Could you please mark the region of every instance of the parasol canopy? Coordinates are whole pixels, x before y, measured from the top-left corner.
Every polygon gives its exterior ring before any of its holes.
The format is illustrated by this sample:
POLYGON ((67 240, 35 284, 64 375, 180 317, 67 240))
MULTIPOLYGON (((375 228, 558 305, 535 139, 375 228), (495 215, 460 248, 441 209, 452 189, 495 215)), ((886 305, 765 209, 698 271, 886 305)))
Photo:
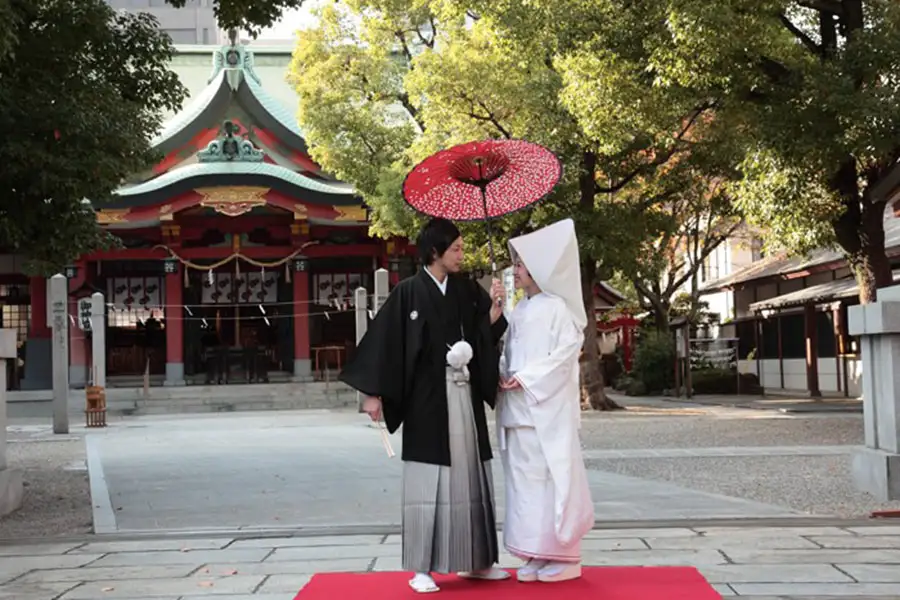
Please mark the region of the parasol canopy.
POLYGON ((404 199, 413 209, 428 216, 444 218, 455 221, 483 221, 487 224, 489 245, 494 272, 496 268, 490 225, 491 220, 523 209, 539 201, 551 192, 561 178, 562 168, 560 161, 552 152, 542 146, 523 140, 487 140, 466 143, 438 152, 417 165, 407 176, 403 186, 404 199))

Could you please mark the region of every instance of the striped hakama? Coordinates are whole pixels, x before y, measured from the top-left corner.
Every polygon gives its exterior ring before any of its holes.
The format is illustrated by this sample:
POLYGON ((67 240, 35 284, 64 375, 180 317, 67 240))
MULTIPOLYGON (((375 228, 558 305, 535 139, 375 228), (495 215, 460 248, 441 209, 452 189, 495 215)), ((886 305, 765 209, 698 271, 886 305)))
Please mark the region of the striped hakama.
POLYGON ((486 569, 493 566, 497 550, 496 530, 494 522, 493 483, 490 462, 480 459, 468 376, 461 371, 447 367, 447 392, 451 467, 415 462, 405 462, 403 468, 402 547, 403 570, 420 573, 448 573, 486 569))

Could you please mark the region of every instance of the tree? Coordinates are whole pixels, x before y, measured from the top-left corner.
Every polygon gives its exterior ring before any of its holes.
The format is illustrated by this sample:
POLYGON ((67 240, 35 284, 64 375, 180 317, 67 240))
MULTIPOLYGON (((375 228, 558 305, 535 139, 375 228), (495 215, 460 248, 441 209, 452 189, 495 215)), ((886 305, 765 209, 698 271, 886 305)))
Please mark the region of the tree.
POLYGON ((670 98, 709 107, 714 118, 711 128, 730 137, 740 175, 730 187, 740 207, 770 232, 767 242, 799 252, 830 243, 843 249, 859 281, 861 302, 874 301, 877 288, 892 283, 884 248, 883 215, 889 191, 881 184, 900 169, 900 4, 892 0, 672 0, 574 0, 518 2, 471 2, 482 17, 501 25, 506 35, 521 45, 532 43, 536 32, 546 32, 547 54, 559 67, 566 85, 562 97, 582 128, 612 140, 617 132, 638 139, 655 129, 651 123, 663 108, 649 100, 667 90, 670 98), (572 14, 581 24, 570 26, 572 14))
MULTIPOLYGON (((300 97, 299 117, 316 160, 339 177, 355 184, 373 210, 373 232, 383 236, 410 234, 416 218, 404 207, 399 193, 403 177, 414 164, 439 148, 478 138, 525 138, 552 148, 564 163, 564 178, 551 198, 532 210, 501 221, 497 238, 570 215, 576 220, 582 248, 584 296, 588 314, 593 314, 593 283, 609 275, 624 257, 634 252, 640 231, 629 222, 633 210, 607 200, 610 194, 634 185, 643 173, 651 173, 687 147, 687 134, 701 126, 707 106, 690 105, 672 96, 668 102, 650 95, 662 108, 639 139, 626 133, 633 127, 624 125, 613 132, 585 130, 565 104, 566 81, 549 51, 550 35, 543 31, 527 37, 539 43, 518 45, 490 20, 473 17, 465 7, 455 7, 451 2, 400 0, 361 0, 323 8, 319 27, 301 34, 289 76, 300 97)), ((595 327, 587 327, 584 355, 585 396, 595 408, 613 407, 603 396, 595 327)), ((481 227, 466 228, 467 239, 484 239, 481 227)), ((662 200, 651 195, 640 198, 647 207, 662 200)))
POLYGON ((129 174, 143 169, 154 160, 148 141, 161 124, 163 109, 178 109, 185 93, 175 74, 167 69, 174 50, 168 37, 160 33, 152 16, 117 13, 101 0, 28 0, 12 2, 0 0, 0 11, 8 28, 0 36, 0 128, 5 132, 0 141, 0 190, 0 238, 7 249, 29 256, 28 270, 47 275, 58 271, 62 265, 84 253, 116 241, 99 230, 91 203, 101 206, 129 174))
MULTIPOLYGON (((699 274, 710 255, 736 232, 742 223, 740 216, 736 213, 726 190, 726 180, 711 180, 689 165, 680 164, 659 177, 659 184, 671 188, 667 201, 646 209, 634 211, 633 220, 643 225, 644 233, 633 262, 622 267, 622 273, 635 289, 643 309, 652 312, 655 326, 660 332, 667 332, 674 300, 688 286, 690 290, 686 295, 691 306, 686 315, 693 321, 699 310, 699 274)), ((645 185, 640 189, 644 194, 649 186, 645 185)))

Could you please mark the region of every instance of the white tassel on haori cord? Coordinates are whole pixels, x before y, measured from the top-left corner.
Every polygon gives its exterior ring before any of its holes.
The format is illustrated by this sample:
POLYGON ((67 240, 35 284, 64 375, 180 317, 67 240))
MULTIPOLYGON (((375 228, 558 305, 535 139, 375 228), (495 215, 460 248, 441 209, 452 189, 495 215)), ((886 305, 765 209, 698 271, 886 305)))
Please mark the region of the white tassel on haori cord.
POLYGON ((464 340, 456 343, 451 347, 446 356, 447 362, 450 366, 462 372, 467 380, 469 376, 469 372, 466 365, 472 360, 474 354, 471 345, 464 340))

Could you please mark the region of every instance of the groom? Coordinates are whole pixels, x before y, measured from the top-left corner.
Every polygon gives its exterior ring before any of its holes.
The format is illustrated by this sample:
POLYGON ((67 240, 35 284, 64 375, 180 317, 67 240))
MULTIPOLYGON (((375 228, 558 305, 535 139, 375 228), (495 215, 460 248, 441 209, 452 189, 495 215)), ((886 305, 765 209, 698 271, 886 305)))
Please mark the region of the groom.
POLYGON ((508 573, 495 567, 498 557, 491 463, 492 456, 484 405, 494 406, 499 383, 499 341, 507 326, 501 310, 505 295, 501 282, 495 280, 489 296, 478 284, 459 275, 463 258, 463 241, 456 226, 450 221, 435 218, 424 227, 417 241, 422 267, 417 275, 398 283, 376 316, 340 379, 366 396, 362 408, 376 422, 383 416, 391 434, 403 424, 402 541, 402 568, 416 574, 408 583, 415 592, 426 593, 440 590, 430 574, 458 572, 464 578, 487 580, 507 579, 508 573))

